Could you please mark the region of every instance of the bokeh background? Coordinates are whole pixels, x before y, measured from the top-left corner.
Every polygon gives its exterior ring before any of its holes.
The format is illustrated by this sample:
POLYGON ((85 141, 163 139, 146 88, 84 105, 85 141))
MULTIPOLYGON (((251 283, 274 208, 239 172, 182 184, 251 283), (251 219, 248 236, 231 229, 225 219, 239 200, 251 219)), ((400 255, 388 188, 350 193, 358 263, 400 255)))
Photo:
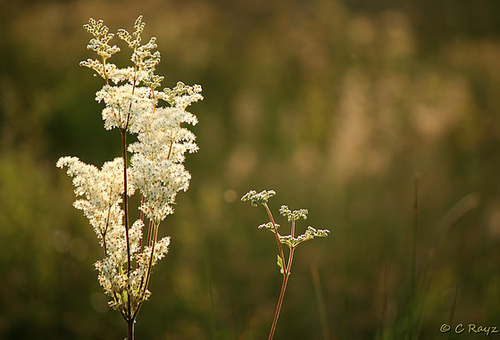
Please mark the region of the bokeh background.
MULTIPOLYGON (((141 13, 146 23, 144 39, 155 35, 163 58, 157 73, 166 76, 163 86, 174 87, 177 81, 202 85, 205 100, 190 107, 201 121, 194 129, 201 150, 186 161, 193 177, 189 192, 179 194, 175 212, 162 226, 162 234, 173 236, 169 255, 157 265, 151 283, 152 299, 143 306, 136 327, 137 339, 266 339, 281 284, 273 235, 255 228, 268 220, 265 212, 239 200, 249 190, 275 189, 278 194, 269 202, 276 215, 280 204, 309 209, 309 219, 298 227, 330 228, 329 238, 311 241, 298 248, 275 339, 466 339, 485 336, 440 334, 442 323, 500 326, 500 2, 493 0, 277 0, 100 1, 92 0, 54 1, 2 0, 0 6, 0 339, 124 339, 127 329, 119 314, 108 309, 92 264, 102 256, 94 235, 81 213, 72 208, 73 195, 70 179, 54 165, 59 156, 74 155, 97 166, 121 153, 118 131, 104 131, 94 94, 103 84, 78 62, 94 56, 86 47, 89 37, 82 26, 91 17, 104 20, 111 29, 130 28, 141 13)), ((114 59, 121 66, 129 56, 114 59)))

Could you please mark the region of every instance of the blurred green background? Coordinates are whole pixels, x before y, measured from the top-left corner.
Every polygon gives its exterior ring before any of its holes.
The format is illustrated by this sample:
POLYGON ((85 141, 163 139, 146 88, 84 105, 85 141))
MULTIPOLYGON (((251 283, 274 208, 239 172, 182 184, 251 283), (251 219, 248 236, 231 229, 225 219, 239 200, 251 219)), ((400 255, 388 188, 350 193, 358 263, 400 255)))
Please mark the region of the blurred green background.
POLYGON ((90 36, 81 27, 91 17, 104 20, 111 29, 130 28, 140 13, 146 23, 144 40, 155 35, 163 58, 157 73, 166 76, 163 86, 174 87, 177 81, 202 84, 205 100, 190 107, 201 122, 194 128, 201 151, 186 160, 193 177, 189 192, 179 194, 175 213, 164 222, 161 233, 173 236, 169 255, 157 265, 150 286, 152 295, 137 318, 137 339, 266 339, 281 284, 273 236, 255 227, 267 221, 265 211, 238 200, 248 190, 275 189, 278 195, 269 202, 276 215, 280 204, 309 209, 309 219, 298 226, 303 230, 309 225, 333 231, 328 238, 311 241, 298 248, 275 339, 403 339, 409 335, 423 339, 465 339, 485 336, 440 334, 441 323, 500 326, 500 2, 491 0, 352 0, 264 1, 260 0, 118 1, 54 1, 2 0, 0 10, 0 339, 124 339, 127 329, 119 314, 108 309, 92 264, 101 257, 101 250, 87 220, 74 208, 71 181, 54 163, 62 155, 75 155, 98 166, 120 154, 119 132, 104 130, 94 94, 103 83, 77 63, 94 55, 85 48, 90 36), (418 175, 418 224, 414 224, 414 179, 418 175), (412 269, 412 246, 416 243, 416 268, 412 269))

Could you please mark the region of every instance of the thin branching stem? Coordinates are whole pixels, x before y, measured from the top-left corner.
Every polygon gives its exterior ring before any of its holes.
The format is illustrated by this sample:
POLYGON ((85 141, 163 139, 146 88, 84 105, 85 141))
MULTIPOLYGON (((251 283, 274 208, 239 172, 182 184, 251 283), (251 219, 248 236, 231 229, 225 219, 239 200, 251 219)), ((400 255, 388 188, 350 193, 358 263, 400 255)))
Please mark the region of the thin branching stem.
POLYGON ((126 131, 121 129, 122 145, 123 168, 124 180, 123 205, 124 207, 124 221, 126 237, 127 249, 127 268, 130 273, 131 265, 130 251, 129 230, 128 197, 127 164, 127 158, 126 131))
MULTIPOLYGON (((123 129, 124 130, 126 131, 128 128, 130 121, 131 110, 133 101, 131 101, 129 105, 129 107, 126 120, 125 125, 123 129)), ((130 94, 134 95, 136 86, 137 69, 137 65, 135 65, 134 68, 134 74, 133 78, 132 93, 130 94)))
POLYGON ((280 256, 283 263, 284 264, 285 263, 285 259, 281 244, 281 242, 279 238, 279 234, 277 230, 277 227, 272 214, 267 204, 265 202, 263 205, 265 208, 271 221, 273 226, 276 239, 279 250, 279 256, 280 256))
POLYGON ((101 236, 103 243, 104 256, 106 257, 108 255, 107 253, 106 236, 108 229, 110 221, 110 218, 112 205, 110 204, 107 215, 105 228, 104 231, 100 230, 101 236))
POLYGON ((301 243, 316 237, 326 237, 329 233, 329 229, 317 230, 309 225, 306 232, 295 238, 295 228, 296 220, 301 219, 306 219, 308 211, 305 209, 296 210, 292 212, 287 206, 283 205, 280 209, 280 214, 286 217, 291 223, 291 231, 290 235, 283 236, 278 233, 278 226, 275 222, 267 202, 268 198, 275 195, 274 190, 264 191, 258 193, 254 190, 251 190, 240 199, 243 201, 250 201, 252 207, 262 203, 271 221, 258 227, 270 230, 275 234, 277 245, 279 250, 278 259, 278 265, 283 278, 280 292, 273 320, 269 334, 268 340, 272 340, 276 329, 277 322, 279 318, 288 282, 291 272, 291 268, 296 247, 301 243), (282 244, 288 245, 289 251, 288 261, 286 261, 283 251, 282 244))
MULTIPOLYGON (((143 236, 144 230, 140 233, 139 240, 139 252, 142 252, 143 244, 143 236)), ((144 223, 145 219, 144 217, 144 213, 141 209, 140 214, 140 220, 142 221, 143 229, 145 225, 144 223)), ((145 200, 145 196, 143 194, 142 197, 141 202, 141 206, 143 205, 145 200)), ((139 267, 139 263, 137 263, 137 267, 139 267)))
MULTIPOLYGON (((149 262, 145 276, 146 277, 141 280, 140 292, 142 289, 142 293, 143 297, 146 293, 150 278, 151 270, 153 262, 153 259, 155 248, 157 236, 158 235, 159 223, 153 223, 153 229, 154 229, 150 257, 149 262)), ((142 306, 142 302, 141 302, 138 307, 133 316, 134 320, 141 307, 142 306)))
POLYGON ((106 72, 106 59, 103 55, 102 57, 103 71, 103 73, 106 85, 109 85, 109 78, 106 72))
POLYGON ((130 332, 134 328, 131 325, 134 321, 132 317, 131 309, 130 292, 130 283, 129 277, 131 270, 131 254, 130 250, 129 227, 129 212, 128 201, 127 166, 127 152, 126 133, 126 129, 121 129, 122 145, 123 168, 124 178, 123 208, 124 212, 124 223, 126 239, 127 255, 127 291, 128 309, 125 318, 129 326, 128 329, 129 331, 129 340, 133 340, 133 336, 130 332))
POLYGON ((284 295, 287 285, 289 277, 289 275, 284 273, 283 275, 283 279, 280 293, 278 301, 277 306, 273 320, 273 321, 269 335, 268 340, 272 340, 273 339, 277 323, 281 309, 282 304, 284 295))

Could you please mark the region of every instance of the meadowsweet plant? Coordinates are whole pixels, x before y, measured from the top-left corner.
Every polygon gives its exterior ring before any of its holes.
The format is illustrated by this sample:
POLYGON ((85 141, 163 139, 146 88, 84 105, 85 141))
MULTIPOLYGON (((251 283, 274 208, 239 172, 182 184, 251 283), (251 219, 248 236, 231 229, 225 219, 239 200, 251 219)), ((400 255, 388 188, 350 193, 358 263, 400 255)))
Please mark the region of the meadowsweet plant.
POLYGON ((158 238, 158 230, 161 222, 174 211, 173 207, 177 192, 188 189, 191 176, 183 164, 186 152, 191 153, 198 151, 193 132, 182 126, 184 122, 193 125, 197 123, 197 117, 185 110, 190 104, 203 99, 200 85, 188 86, 180 82, 172 89, 158 90, 163 77, 155 74, 156 67, 161 60, 154 37, 143 45, 141 35, 145 26, 140 15, 135 22, 133 33, 120 28, 116 35, 130 47, 132 66, 120 68, 108 61, 114 54, 120 52, 120 48, 110 44, 115 35, 99 20, 90 19, 84 27, 92 37, 87 47, 95 52, 99 58, 82 61, 80 65, 88 67, 104 80, 104 85, 96 94, 96 101, 104 103, 102 116, 106 130, 118 129, 121 139, 121 156, 104 163, 101 168, 84 163, 76 157, 60 157, 56 167, 67 168, 68 175, 72 177, 77 199, 73 206, 82 211, 92 226, 103 249, 103 258, 95 263, 99 282, 109 299, 109 306, 120 312, 128 326, 128 340, 134 340, 134 325, 141 306, 151 295, 148 286, 152 270, 156 263, 167 254, 171 237, 158 238), (129 197, 135 194, 140 195, 139 218, 130 222, 129 197), (127 143, 127 135, 136 135, 136 142, 127 143))
POLYGON ((273 321, 268 339, 270 340, 273 338, 277 323, 280 313, 286 288, 291 272, 291 268, 295 250, 299 244, 317 237, 327 237, 330 231, 326 229, 316 229, 310 226, 306 230, 303 234, 296 236, 296 221, 302 219, 307 220, 308 209, 302 209, 291 211, 286 205, 282 205, 279 211, 281 215, 287 219, 291 224, 290 234, 284 236, 278 232, 279 224, 276 223, 274 218, 268 205, 268 200, 276 194, 274 190, 265 190, 259 193, 252 189, 242 197, 241 201, 250 201, 252 206, 262 205, 265 209, 269 217, 270 221, 259 226, 258 229, 265 229, 269 230, 275 234, 278 248, 277 264, 283 277, 281 289, 273 321), (286 245, 289 249, 288 255, 288 259, 285 258, 282 245, 286 245))

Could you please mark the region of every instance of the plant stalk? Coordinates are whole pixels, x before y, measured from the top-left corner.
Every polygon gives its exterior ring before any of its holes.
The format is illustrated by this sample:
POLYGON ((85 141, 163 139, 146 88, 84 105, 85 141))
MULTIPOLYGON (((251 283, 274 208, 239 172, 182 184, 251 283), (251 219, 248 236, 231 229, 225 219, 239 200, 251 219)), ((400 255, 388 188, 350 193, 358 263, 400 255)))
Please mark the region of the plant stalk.
POLYGON ((285 259, 281 244, 281 242, 279 238, 279 234, 277 230, 277 227, 271 212, 267 204, 263 203, 265 204, 263 204, 265 208, 272 223, 279 250, 279 255, 281 258, 283 264, 285 265, 285 259))
MULTIPOLYGON (((287 285, 291 272, 291 268, 295 247, 291 247, 288 260, 285 267, 285 263, 283 260, 284 268, 282 285, 273 321, 269 335, 268 340, 272 340, 273 339, 277 323, 280 313, 287 285)), ((291 236, 294 237, 295 225, 295 221, 292 221, 291 236)), ((281 242, 279 242, 280 248, 282 254, 281 242)), ((273 223, 274 226, 274 220, 273 223)), ((267 204, 266 207, 267 209, 267 204)))
POLYGON ((408 339, 412 339, 415 332, 413 328, 415 325, 415 321, 414 319, 415 315, 416 293, 416 273, 417 251, 417 241, 418 221, 419 205, 418 207, 419 191, 419 174, 414 175, 414 202, 413 206, 414 220, 412 232, 412 236, 411 273, 411 285, 409 313, 408 328, 409 328, 408 339))
MULTIPOLYGON (((127 251, 127 278, 128 302, 128 310, 127 321, 129 324, 129 335, 131 327, 130 323, 133 321, 131 309, 130 292, 130 288, 129 277, 131 269, 131 264, 129 232, 128 196, 127 191, 128 187, 127 182, 127 155, 126 134, 126 130, 121 128, 122 150, 123 162, 124 184, 123 202, 124 216, 124 222, 126 239, 127 251)), ((132 326, 132 334, 133 332, 133 324, 132 326)))
POLYGON ((277 323, 281 309, 282 304, 285 291, 287 286, 289 275, 285 274, 283 274, 283 280, 279 298, 278 301, 273 321, 269 335, 268 340, 272 340, 273 339, 277 323))
POLYGON ((134 318, 127 321, 128 325, 128 336, 127 340, 135 340, 135 318, 134 318))

